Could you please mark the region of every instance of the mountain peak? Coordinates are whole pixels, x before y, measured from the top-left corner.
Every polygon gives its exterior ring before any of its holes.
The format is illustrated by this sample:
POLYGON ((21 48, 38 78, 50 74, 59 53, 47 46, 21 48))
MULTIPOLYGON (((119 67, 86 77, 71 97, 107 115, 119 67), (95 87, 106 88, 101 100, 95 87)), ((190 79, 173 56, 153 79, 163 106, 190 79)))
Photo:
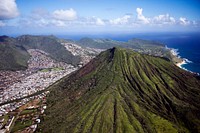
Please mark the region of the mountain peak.
POLYGON ((82 68, 68 77, 64 78, 50 88, 51 92, 47 100, 47 108, 43 123, 38 127, 45 132, 106 132, 104 133, 113 132, 166 132, 199 132, 199 124, 200 118, 198 114, 200 107, 199 100, 200 102, 200 81, 194 75, 179 68, 170 62, 160 58, 147 55, 140 54, 131 50, 127 50, 119 47, 115 47, 104 52, 103 52, 82 68))

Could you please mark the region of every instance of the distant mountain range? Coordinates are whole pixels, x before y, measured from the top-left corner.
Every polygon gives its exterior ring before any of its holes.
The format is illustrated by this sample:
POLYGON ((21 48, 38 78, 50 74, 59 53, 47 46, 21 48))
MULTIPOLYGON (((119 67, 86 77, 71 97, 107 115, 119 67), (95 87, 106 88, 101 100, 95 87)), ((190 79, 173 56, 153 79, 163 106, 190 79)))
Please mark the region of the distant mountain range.
POLYGON ((38 36, 25 35, 21 36, 16 38, 16 39, 20 45, 21 45, 27 49, 38 49, 42 50, 47 53, 48 53, 50 57, 58 61, 65 62, 73 65, 77 65, 80 61, 80 58, 78 56, 74 56, 70 51, 66 50, 64 46, 59 43, 59 39, 54 36, 38 36))
POLYGON ((80 57, 76 56, 73 55, 70 51, 66 50, 64 46, 59 43, 58 38, 57 38, 53 36, 38 36, 24 35, 16 38, 14 38, 6 36, 1 36, 0 39, 0 70, 17 70, 26 69, 27 67, 27 62, 30 57, 30 56, 27 51, 29 49, 39 49, 49 54, 50 57, 58 61, 60 61, 74 65, 77 65, 80 61, 80 57))
POLYGON ((117 41, 109 39, 95 39, 87 38, 83 38, 76 42, 81 46, 84 46, 93 48, 106 49, 107 49, 118 46, 129 48, 139 49, 140 48, 143 46, 159 46, 164 47, 166 46, 158 42, 154 41, 138 39, 132 39, 127 42, 117 41))
POLYGON ((100 49, 107 49, 112 48, 118 46, 118 47, 127 48, 133 49, 133 50, 144 54, 148 54, 150 55, 162 57, 175 63, 183 62, 182 61, 182 59, 178 58, 174 55, 171 53, 170 49, 167 49, 164 44, 154 41, 148 40, 144 40, 135 38, 130 40, 127 42, 118 41, 107 39, 95 39, 87 38, 83 38, 75 42, 77 43, 77 44, 83 47, 97 48, 100 49))
POLYGON ((83 38, 78 41, 76 41, 76 43, 83 47, 87 47, 103 49, 107 49, 112 48, 118 46, 124 48, 129 48, 134 50, 135 51, 145 54, 161 57, 171 61, 176 64, 181 62, 184 61, 171 53, 171 49, 166 48, 164 44, 154 41, 149 40, 137 39, 138 38, 131 39, 127 42, 118 41, 107 39, 95 39, 87 38, 83 38))
POLYGON ((80 133, 86 133, 90 132, 95 133, 144 133, 142 132, 151 133, 173 133, 188 132, 195 133, 200 132, 200 102, 200 78, 197 76, 181 69, 176 66, 171 62, 162 58, 143 54, 129 50, 116 47, 103 52, 79 70, 69 76, 65 77, 50 87, 50 93, 47 99, 47 108, 38 129, 39 132, 80 133))
POLYGON ((0 70, 15 70, 26 69, 27 67, 27 62, 30 57, 30 56, 27 51, 29 49, 39 49, 49 54, 49 55, 52 59, 74 65, 78 65, 81 61, 79 54, 75 56, 62 45, 61 42, 73 43, 83 47, 82 48, 86 47, 100 49, 107 49, 118 46, 125 48, 130 48, 142 53, 149 54, 166 58, 172 60, 174 59, 174 57, 170 52, 170 51, 166 49, 164 45, 154 41, 150 41, 138 39, 134 39, 130 40, 127 42, 123 42, 107 39, 97 39, 85 38, 78 40, 80 41, 75 41, 67 39, 67 40, 57 38, 54 36, 37 36, 27 35, 23 35, 16 38, 14 38, 6 36, 0 36, 0 56, 1 54, 0 61, 0 70))

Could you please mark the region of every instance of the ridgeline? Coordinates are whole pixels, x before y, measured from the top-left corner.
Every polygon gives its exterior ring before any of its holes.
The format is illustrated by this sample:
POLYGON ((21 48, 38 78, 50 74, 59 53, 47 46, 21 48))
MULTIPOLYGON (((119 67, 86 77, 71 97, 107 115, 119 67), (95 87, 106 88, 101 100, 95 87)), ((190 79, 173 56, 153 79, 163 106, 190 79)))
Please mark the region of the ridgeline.
POLYGON ((15 38, 6 36, 0 36, 0 56, 1 54, 0 61, 0 70, 23 70, 27 68, 28 67, 28 63, 27 62, 30 57, 30 56, 27 51, 29 49, 38 49, 48 53, 48 56, 55 60, 60 62, 64 62, 76 66, 81 63, 81 59, 79 55, 74 55, 64 47, 60 42, 74 43, 80 46, 98 49, 108 49, 113 47, 117 47, 130 48, 141 53, 147 54, 155 56, 163 57, 168 59, 175 63, 182 61, 183 60, 179 59, 173 55, 171 53, 169 49, 166 49, 164 45, 160 43, 154 41, 137 39, 132 39, 127 42, 117 41, 109 39, 99 39, 83 38, 78 41, 75 41, 67 39, 65 40, 57 38, 56 37, 51 35, 49 36, 45 36, 39 35, 41 36, 31 35, 23 35, 15 38))
POLYGON ((193 132, 200 132, 200 102, 200 81, 199 77, 181 69, 174 65, 173 63, 161 58, 142 54, 125 49, 119 48, 113 48, 103 52, 86 65, 74 73, 69 76, 64 78, 49 88, 51 91, 47 99, 47 108, 45 111, 45 115, 41 118, 43 122, 39 125, 38 132, 78 133, 84 133, 88 132, 97 133, 144 133, 142 132, 151 133, 157 132, 164 133, 193 132))
POLYGON ((38 49, 48 53, 51 58, 57 60, 55 61, 63 62, 74 65, 75 66, 79 64, 80 62, 80 58, 79 56, 75 56, 62 45, 60 44, 59 39, 53 36, 36 36, 28 35, 24 35, 16 38, 5 36, 0 36, 0 70, 23 70, 27 69, 28 65, 28 61, 30 57, 30 56, 27 50, 30 49, 38 49))
POLYGON ((49 53, 49 56, 57 61, 68 63, 73 65, 77 65, 80 61, 80 58, 78 56, 74 56, 70 51, 66 50, 64 46, 59 43, 59 39, 54 36, 36 36, 28 35, 24 35, 16 38, 19 44, 20 44, 27 49, 39 49, 45 51, 47 53, 49 53))

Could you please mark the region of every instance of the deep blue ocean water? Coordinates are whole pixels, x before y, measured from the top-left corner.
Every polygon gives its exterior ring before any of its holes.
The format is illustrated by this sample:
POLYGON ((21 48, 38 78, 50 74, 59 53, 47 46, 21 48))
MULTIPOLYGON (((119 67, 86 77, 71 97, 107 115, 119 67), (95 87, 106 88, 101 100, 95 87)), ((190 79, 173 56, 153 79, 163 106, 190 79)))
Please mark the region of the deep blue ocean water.
POLYGON ((136 38, 144 39, 149 40, 154 40, 160 42, 164 44, 168 47, 171 48, 178 49, 179 56, 180 56, 187 59, 192 62, 182 65, 182 67, 188 70, 193 72, 200 73, 200 32, 198 33, 147 33, 127 34, 117 34, 113 35, 109 34, 95 35, 79 35, 73 36, 75 35, 67 36, 57 36, 63 38, 68 38, 77 40, 84 37, 99 38, 107 38, 120 41, 128 41, 129 39, 136 38))
POLYGON ((161 41, 169 47, 172 48, 178 49, 179 55, 183 58, 185 58, 192 62, 182 65, 182 67, 193 72, 195 72, 200 73, 200 34, 186 34, 184 35, 174 35, 173 37, 165 38, 160 38, 160 42, 161 41))
POLYGON ((177 49, 180 57, 182 58, 186 58, 188 60, 187 64, 182 65, 181 67, 188 70, 193 72, 200 73, 200 33, 166 33, 158 34, 154 33, 156 34, 144 34, 136 35, 133 37, 138 38, 152 40, 158 41, 166 45, 167 47, 177 49))

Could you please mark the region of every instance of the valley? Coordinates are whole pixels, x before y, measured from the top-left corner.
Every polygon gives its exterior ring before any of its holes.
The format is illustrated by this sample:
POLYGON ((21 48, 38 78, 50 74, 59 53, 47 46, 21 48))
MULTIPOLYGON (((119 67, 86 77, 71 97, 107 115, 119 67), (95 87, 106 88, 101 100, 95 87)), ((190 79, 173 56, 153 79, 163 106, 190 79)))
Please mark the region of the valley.
MULTIPOLYGON (((16 122, 14 121, 20 121, 18 109, 23 107, 32 101, 37 100, 41 100, 46 97, 46 95, 48 92, 47 88, 51 85, 65 76, 75 71, 80 67, 90 61, 98 52, 92 49, 90 50, 85 50, 79 46, 75 45, 69 49, 71 53, 78 56, 78 55, 82 57, 79 65, 75 66, 67 63, 58 61, 50 57, 48 53, 44 52, 43 50, 35 49, 28 49, 27 52, 29 53, 30 57, 27 63, 27 70, 10 71, 12 70, 0 70, 0 87, 1 91, 0 98, 0 116, 2 121, 0 123, 1 132, 10 131, 13 129, 13 131, 16 131, 28 128, 30 132, 35 130, 37 128, 30 128, 38 125, 34 125, 35 121, 39 118, 39 115, 29 122, 29 124, 20 128, 15 128, 16 122), (6 117, 11 119, 3 119, 6 117)), ((74 44, 69 44, 67 45, 71 46, 74 44)), ((26 109, 30 106, 28 106, 23 109, 26 109)))

